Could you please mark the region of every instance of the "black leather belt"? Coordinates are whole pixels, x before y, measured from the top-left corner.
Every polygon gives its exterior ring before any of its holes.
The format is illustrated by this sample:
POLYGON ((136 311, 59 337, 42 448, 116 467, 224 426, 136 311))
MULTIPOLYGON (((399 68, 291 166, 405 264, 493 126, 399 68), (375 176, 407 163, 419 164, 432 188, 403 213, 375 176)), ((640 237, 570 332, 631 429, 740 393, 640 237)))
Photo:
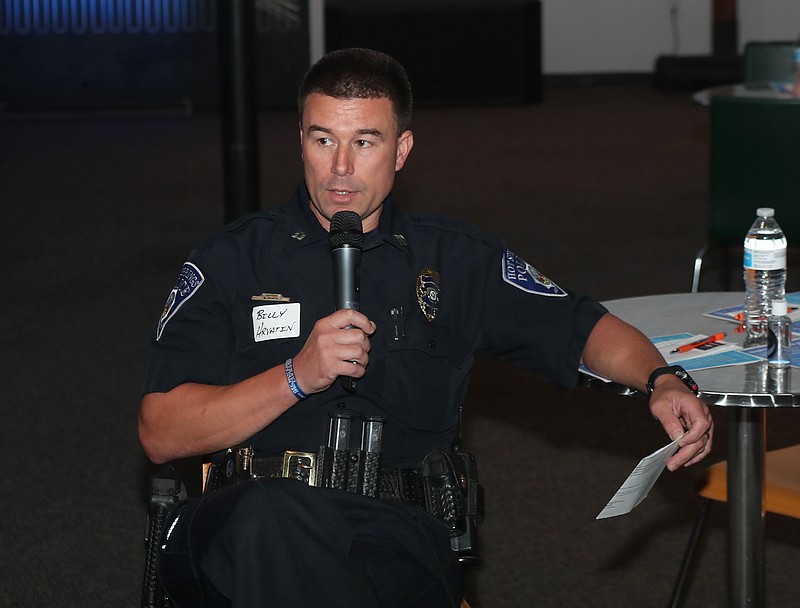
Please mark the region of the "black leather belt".
MULTIPOLYGON (((310 452, 286 451, 283 456, 260 456, 241 449, 237 452, 229 451, 223 460, 211 464, 206 481, 206 492, 212 492, 247 479, 280 478, 291 478, 311 486, 328 486, 319 477, 318 466, 318 455, 310 452)), ((378 478, 378 486, 375 495, 380 498, 425 507, 425 496, 421 469, 404 469, 382 466, 378 478)))
MULTIPOLYGON (((253 477, 258 478, 292 478, 310 485, 320 485, 315 478, 316 454, 301 452, 295 452, 287 451, 283 457, 274 457, 254 456, 252 465, 253 477)), ((377 492, 377 497, 388 500, 393 500, 422 507, 426 505, 421 471, 417 469, 401 469, 385 466, 381 466, 377 492)))

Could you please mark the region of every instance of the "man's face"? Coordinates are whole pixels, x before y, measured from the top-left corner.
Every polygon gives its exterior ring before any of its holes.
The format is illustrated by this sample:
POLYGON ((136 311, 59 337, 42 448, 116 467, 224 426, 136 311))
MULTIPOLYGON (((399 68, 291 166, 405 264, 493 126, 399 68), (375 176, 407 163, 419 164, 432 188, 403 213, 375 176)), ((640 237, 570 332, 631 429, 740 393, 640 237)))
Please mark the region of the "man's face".
POLYGON ((388 98, 357 99, 339 99, 314 93, 308 96, 305 103, 300 131, 301 148, 306 183, 311 197, 312 210, 324 228, 328 231, 331 217, 340 210, 354 211, 360 215, 365 233, 377 227, 383 202, 392 189, 396 171, 401 169, 413 145, 412 131, 406 131, 399 136, 391 102, 388 98))

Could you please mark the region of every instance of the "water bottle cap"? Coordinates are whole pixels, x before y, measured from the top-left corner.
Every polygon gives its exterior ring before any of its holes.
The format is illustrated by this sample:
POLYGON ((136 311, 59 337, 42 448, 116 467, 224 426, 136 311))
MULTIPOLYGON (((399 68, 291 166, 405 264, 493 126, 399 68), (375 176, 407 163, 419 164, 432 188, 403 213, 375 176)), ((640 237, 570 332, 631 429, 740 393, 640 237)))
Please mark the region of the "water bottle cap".
POLYGON ((772 217, 776 214, 773 208, 763 207, 757 209, 757 216, 760 217, 772 217))
POLYGON ((787 301, 784 299, 776 299, 772 301, 772 316, 783 316, 787 315, 788 311, 787 301))

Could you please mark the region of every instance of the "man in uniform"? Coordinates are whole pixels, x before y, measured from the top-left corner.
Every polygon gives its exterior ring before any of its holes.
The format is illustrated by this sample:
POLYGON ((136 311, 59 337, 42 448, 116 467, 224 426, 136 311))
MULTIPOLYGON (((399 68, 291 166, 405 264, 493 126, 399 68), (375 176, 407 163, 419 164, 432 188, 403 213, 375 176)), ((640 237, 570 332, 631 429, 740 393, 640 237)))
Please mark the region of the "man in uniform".
MULTIPOLYGON (((220 230, 190 255, 166 304, 153 339, 153 352, 140 410, 139 434, 147 455, 156 463, 248 445, 259 457, 276 458, 295 451, 316 453, 327 440, 332 415, 383 420, 381 464, 393 470, 419 469, 427 453, 450 450, 457 433, 459 412, 476 352, 484 352, 510 359, 565 388, 576 386, 579 362, 615 381, 650 393, 650 411, 680 448, 667 465, 671 470, 699 462, 711 450, 712 422, 708 409, 696 398, 681 371, 669 368, 646 337, 589 299, 558 286, 506 248, 501 240, 449 217, 403 213, 390 197, 394 179, 413 148, 410 86, 402 66, 388 56, 363 48, 330 52, 309 70, 299 90, 300 140, 305 178, 290 201, 277 209, 250 215, 220 230), (353 211, 361 218, 360 306, 335 310, 329 229, 336 212, 353 211), (342 384, 341 377, 351 378, 355 388, 342 384)), ((459 606, 461 599, 461 568, 451 546, 449 525, 420 506, 271 477, 248 481, 190 501, 171 528, 160 567, 165 586, 185 606, 197 595, 208 606, 359 606, 459 606), (176 574, 182 564, 191 570, 188 579, 176 574)))

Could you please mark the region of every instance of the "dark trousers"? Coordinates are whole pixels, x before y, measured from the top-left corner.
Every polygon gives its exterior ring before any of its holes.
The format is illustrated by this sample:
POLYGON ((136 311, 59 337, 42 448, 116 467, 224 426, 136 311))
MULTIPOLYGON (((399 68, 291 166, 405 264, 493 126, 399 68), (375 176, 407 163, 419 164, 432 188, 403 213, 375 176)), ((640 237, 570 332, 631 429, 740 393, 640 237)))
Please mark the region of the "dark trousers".
POLYGON ((462 597, 462 570, 449 545, 448 530, 444 523, 416 507, 362 496, 337 490, 310 487, 291 479, 253 480, 189 502, 170 531, 159 559, 159 572, 162 583, 173 600, 185 608, 197 606, 243 608, 340 608, 458 608, 462 597))

